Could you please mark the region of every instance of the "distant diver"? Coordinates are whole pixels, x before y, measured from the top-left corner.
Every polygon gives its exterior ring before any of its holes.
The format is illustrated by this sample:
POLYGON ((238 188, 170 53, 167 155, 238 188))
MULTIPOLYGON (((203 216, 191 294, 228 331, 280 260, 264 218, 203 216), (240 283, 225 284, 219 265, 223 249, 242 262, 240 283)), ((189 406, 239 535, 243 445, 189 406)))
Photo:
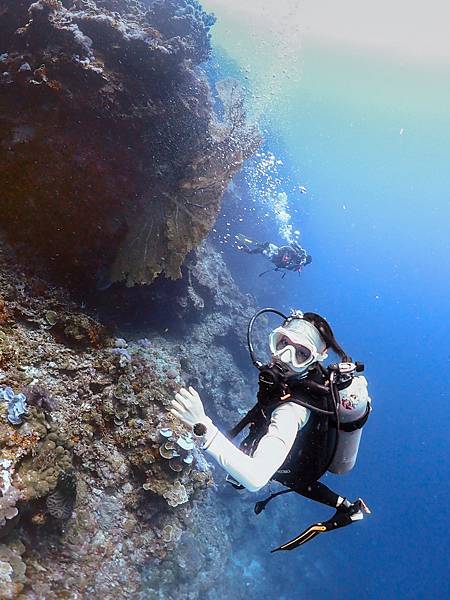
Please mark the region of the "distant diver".
MULTIPOLYGON (((261 273, 260 277, 271 270, 277 271, 282 270, 289 271, 300 272, 304 266, 312 263, 312 257, 296 242, 291 242, 290 244, 279 247, 269 242, 260 243, 252 240, 241 234, 237 234, 235 238, 237 242, 237 248, 242 251, 249 254, 261 254, 267 258, 275 265, 275 269, 270 269, 261 273)), ((286 275, 284 271, 283 277, 286 275)))
POLYGON ((181 388, 171 403, 171 413, 189 426, 202 442, 202 448, 228 472, 227 480, 236 488, 256 492, 270 481, 279 482, 287 488, 255 504, 255 513, 259 514, 273 497, 292 491, 333 508, 335 512, 329 519, 315 523, 290 540, 271 551, 291 550, 308 542, 319 535, 354 523, 370 512, 360 497, 352 502, 334 492, 318 480, 327 472, 343 474, 351 470, 355 464, 363 427, 372 409, 365 377, 359 374, 365 367, 360 363, 354 363, 337 342, 327 321, 317 314, 294 311, 288 316, 274 309, 266 308, 257 312, 249 322, 247 337, 251 360, 259 371, 259 388, 256 404, 228 434, 228 439, 205 413, 201 399, 194 388, 181 388), (282 325, 273 330, 269 338, 271 361, 267 365, 257 359, 253 346, 253 329, 255 320, 264 313, 274 313, 283 318, 282 325), (321 363, 326 359, 329 348, 338 355, 341 362, 324 367, 321 363), (247 427, 248 433, 238 447, 230 441, 247 427))

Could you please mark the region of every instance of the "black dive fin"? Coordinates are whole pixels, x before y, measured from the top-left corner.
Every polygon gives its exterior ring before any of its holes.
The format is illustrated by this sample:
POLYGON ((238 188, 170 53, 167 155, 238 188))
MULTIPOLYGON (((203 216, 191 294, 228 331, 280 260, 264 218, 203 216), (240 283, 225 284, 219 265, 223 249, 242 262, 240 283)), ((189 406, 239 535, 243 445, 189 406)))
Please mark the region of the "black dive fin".
POLYGON ((291 540, 270 551, 273 553, 282 550, 292 550, 308 542, 321 533, 322 533, 327 531, 327 527, 321 523, 316 524, 312 525, 297 536, 291 540))
POLYGON ((282 550, 292 550, 310 541, 318 535, 322 533, 344 527, 362 519, 364 513, 370 514, 370 511, 362 499, 358 498, 356 501, 348 506, 342 505, 338 507, 332 517, 322 523, 317 523, 312 525, 290 541, 271 551, 271 553, 282 550))
POLYGON ((260 277, 269 272, 273 271, 277 271, 279 269, 275 268, 276 269, 272 268, 270 269, 269 269, 260 273, 258 276, 260 277))
POLYGON ((264 500, 260 501, 257 502, 254 507, 254 511, 257 515, 261 513, 265 508, 268 503, 274 498, 278 496, 295 491, 293 489, 289 488, 290 489, 283 490, 272 494, 264 500))

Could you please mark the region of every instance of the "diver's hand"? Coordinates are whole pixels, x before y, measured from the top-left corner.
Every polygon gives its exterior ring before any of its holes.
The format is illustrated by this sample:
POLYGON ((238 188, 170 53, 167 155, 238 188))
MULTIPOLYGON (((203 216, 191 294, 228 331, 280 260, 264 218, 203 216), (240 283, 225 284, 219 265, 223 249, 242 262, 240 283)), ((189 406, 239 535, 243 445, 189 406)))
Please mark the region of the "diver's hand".
POLYGON ((200 396, 193 387, 189 387, 189 389, 181 388, 175 395, 174 401, 172 400, 170 412, 182 421, 187 425, 192 427, 198 423, 202 423, 207 426, 211 424, 211 420, 206 416, 200 396))

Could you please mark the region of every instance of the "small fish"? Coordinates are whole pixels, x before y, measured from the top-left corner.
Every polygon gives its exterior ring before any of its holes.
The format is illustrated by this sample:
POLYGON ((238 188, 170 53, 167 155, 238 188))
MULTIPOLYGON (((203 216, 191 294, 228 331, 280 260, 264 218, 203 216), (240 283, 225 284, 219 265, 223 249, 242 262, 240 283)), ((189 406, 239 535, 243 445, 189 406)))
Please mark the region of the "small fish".
POLYGON ((305 186, 300 186, 299 189, 302 194, 306 194, 307 192, 307 190, 305 186))
POLYGON ((165 328, 164 331, 164 333, 167 333, 169 330, 169 328, 165 328))

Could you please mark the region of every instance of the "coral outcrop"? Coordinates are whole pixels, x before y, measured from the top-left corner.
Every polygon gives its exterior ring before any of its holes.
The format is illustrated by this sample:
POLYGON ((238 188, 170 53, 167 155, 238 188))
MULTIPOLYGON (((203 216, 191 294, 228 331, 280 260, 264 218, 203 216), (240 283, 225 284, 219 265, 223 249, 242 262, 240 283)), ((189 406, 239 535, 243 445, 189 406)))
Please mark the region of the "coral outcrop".
MULTIPOLYGON (((194 384, 199 390, 209 413, 225 430, 253 403, 256 374, 245 367, 249 364, 245 346, 246 319, 255 311, 252 298, 239 293, 219 253, 207 243, 191 256, 183 269, 184 279, 157 290, 159 301, 169 313, 174 329, 146 327, 146 337, 129 337, 124 330, 116 337, 64 291, 47 282, 28 263, 26 271, 0 238, 0 285, 4 318, 0 326, 0 385, 27 396, 27 411, 20 425, 7 421, 7 402, 0 402, 0 588, 5 599, 24 600, 63 598, 79 600, 94 594, 121 600, 158 600, 173 598, 214 600, 218 595, 268 600, 273 581, 263 555, 271 539, 283 540, 293 533, 285 523, 295 523, 296 513, 276 510, 254 522, 253 498, 249 493, 237 494, 224 483, 223 471, 218 467, 214 484, 212 477, 214 468, 198 448, 193 436, 166 411, 174 391, 181 385, 194 384), (61 334, 59 323, 78 322, 105 332, 100 338, 84 335, 76 339, 61 334), (191 296, 200 299, 189 305, 191 296)), ((299 572, 285 561, 276 572, 290 590, 298 580, 299 572)), ((145 307, 138 293, 137 304, 145 307)))
POLYGON ((21 242, 69 280, 92 279, 100 289, 122 280, 128 285, 151 282, 158 273, 177 279, 184 256, 204 238, 217 215, 220 199, 229 180, 260 142, 256 129, 247 125, 242 97, 234 82, 226 81, 216 90, 224 105, 220 119, 214 112, 210 88, 198 65, 210 52, 209 31, 214 21, 195 0, 158 0, 142 3, 136 0, 0 0, 0 137, 1 143, 0 179, 1 187, 0 220, 14 243, 21 242))
POLYGON ((83 323, 98 330, 103 328, 92 316, 80 315, 79 308, 60 290, 50 286, 33 274, 22 272, 5 246, 0 246, 0 282, 5 310, 10 317, 1 326, 1 347, 14 350, 2 353, 0 364, 1 397, 0 410, 0 579, 5 585, 5 598, 14 598, 24 589, 43 599, 63 594, 80 599, 90 589, 107 593, 113 581, 121 598, 132 597, 143 588, 139 569, 151 559, 161 560, 174 548, 188 525, 194 506, 192 500, 200 497, 212 482, 210 469, 189 433, 171 418, 166 409, 175 390, 181 383, 179 359, 175 355, 161 354, 147 341, 130 343, 122 338, 62 335, 58 323, 83 323), (26 410, 17 422, 8 421, 8 403, 8 399, 27 399, 26 410), (57 553, 60 570, 52 566, 54 554, 48 552, 57 543, 57 553), (26 547, 26 557, 12 549, 21 548, 26 547))

